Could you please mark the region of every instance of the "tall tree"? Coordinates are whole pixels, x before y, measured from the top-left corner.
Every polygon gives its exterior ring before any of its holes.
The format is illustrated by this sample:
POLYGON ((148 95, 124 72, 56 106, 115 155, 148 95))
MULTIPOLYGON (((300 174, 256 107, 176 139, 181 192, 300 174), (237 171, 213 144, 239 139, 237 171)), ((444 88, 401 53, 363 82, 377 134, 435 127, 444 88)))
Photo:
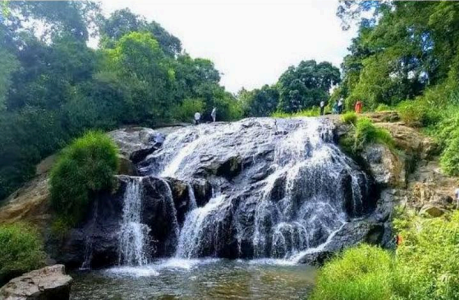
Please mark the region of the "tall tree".
POLYGON ((295 112, 317 105, 322 101, 327 100, 331 87, 340 82, 340 70, 328 62, 322 62, 318 64, 313 60, 303 61, 296 67, 290 66, 287 71, 282 74, 279 80, 279 86, 280 98, 278 106, 279 110, 286 112, 295 112))

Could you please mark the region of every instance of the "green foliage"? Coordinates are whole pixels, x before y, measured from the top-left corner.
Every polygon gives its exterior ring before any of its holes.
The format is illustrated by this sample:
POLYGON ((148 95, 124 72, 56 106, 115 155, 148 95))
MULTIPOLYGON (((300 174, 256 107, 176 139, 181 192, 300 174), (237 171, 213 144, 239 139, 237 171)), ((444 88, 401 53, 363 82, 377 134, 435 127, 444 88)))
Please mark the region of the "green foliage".
POLYGON ((441 111, 434 107, 433 107, 424 101, 406 101, 401 103, 397 106, 397 110, 402 120, 409 126, 418 127, 429 126, 434 124, 438 122, 441 118, 441 111))
POLYGON ((104 134, 100 132, 88 132, 82 137, 77 139, 70 145, 63 150, 59 159, 56 163, 51 172, 50 178, 51 192, 51 201, 53 208, 71 224, 79 221, 85 214, 91 197, 101 191, 106 190, 111 188, 113 183, 113 177, 116 173, 118 166, 118 149, 112 140, 104 134))
POLYGON ((459 265, 458 255, 459 243, 459 211, 442 218, 423 218, 410 211, 403 211, 399 209, 394 224, 403 241, 397 248, 394 260, 390 253, 377 247, 364 245, 344 251, 344 253, 326 264, 319 274, 316 288, 313 294, 313 299, 376 299, 380 300, 391 299, 418 299, 422 300, 435 299, 458 299, 459 291, 459 276, 457 272, 459 265))
POLYGON ((217 120, 232 120, 240 118, 242 114, 238 101, 219 84, 220 74, 210 59, 192 58, 186 53, 182 54, 180 41, 155 22, 150 22, 126 9, 114 12, 109 18, 103 17, 97 4, 89 1, 16 2, 9 1, 2 4, 7 12, 0 20, 0 132, 0 200, 6 197, 23 183, 34 175, 35 164, 87 130, 109 130, 125 125, 155 126, 168 124, 178 118, 184 120, 189 111, 189 99, 199 99, 202 103, 203 117, 208 118, 213 107, 217 107, 217 120), (98 33, 100 38, 100 48, 95 50, 87 46, 90 31, 98 33), (36 21, 45 24, 40 37, 31 25, 36 21))
POLYGON ((320 115, 320 109, 317 107, 311 107, 313 108, 302 110, 297 112, 291 113, 287 113, 279 110, 273 113, 271 116, 275 118, 285 118, 304 117, 315 117, 320 115))
POLYGON ((192 122, 194 117, 195 112, 201 112, 202 114, 204 107, 204 103, 202 100, 198 99, 185 99, 180 105, 174 108, 173 115, 175 119, 180 121, 187 122, 192 122))
POLYGON ((308 61, 302 61, 297 67, 291 66, 283 73, 279 79, 278 86, 280 97, 279 99, 278 110, 288 113, 293 113, 307 109, 313 106, 318 106, 320 102, 328 100, 330 88, 334 85, 340 82, 340 71, 328 62, 322 62, 317 64, 313 59, 308 61))
POLYGON ((376 109, 375 111, 380 112, 387 111, 391 111, 392 109, 391 107, 385 104, 379 104, 376 109))
POLYGON ((345 300, 349 299, 356 300, 379 300, 390 299, 391 295, 391 275, 394 262, 391 256, 388 252, 377 247, 366 245, 361 245, 357 247, 345 250, 343 253, 326 264, 320 271, 318 277, 316 286, 311 299, 324 300, 345 300))
POLYGON ((243 90, 239 92, 238 99, 240 101, 244 116, 249 117, 265 117, 269 116, 275 112, 277 108, 279 101, 279 93, 276 87, 272 86, 265 85, 260 89, 256 89, 250 92, 243 89, 243 90))
POLYGON ((21 274, 40 267, 44 265, 45 258, 45 254, 43 250, 43 243, 37 232, 29 226, 19 223, 8 225, 0 225, 0 286, 12 278, 21 274))
POLYGON ((392 298, 397 299, 458 299, 459 291, 459 277, 457 270, 459 267, 459 260, 457 259, 459 246, 459 213, 455 212, 446 218, 437 218, 427 219, 407 213, 399 216, 395 223, 397 229, 405 241, 397 248, 397 267, 394 276, 394 291, 397 296, 392 298))
POLYGON ((345 121, 344 117, 348 114, 343 115, 343 121, 354 125, 355 124, 354 128, 346 135, 340 139, 339 143, 342 149, 347 153, 353 156, 357 154, 362 151, 367 144, 378 143, 386 145, 390 148, 394 148, 394 143, 393 139, 391 135, 386 129, 380 128, 375 126, 370 119, 366 118, 357 118, 357 120, 354 120, 354 115, 349 113, 348 122, 345 121), (354 123, 350 122, 354 121, 354 123))
POLYGON ((358 120, 357 114, 355 112, 349 111, 351 112, 347 112, 341 116, 342 119, 345 124, 350 124, 355 125, 357 122, 357 118, 358 120))
POLYGON ((442 170, 447 174, 453 176, 459 176, 459 131, 457 128, 454 132, 453 137, 449 139, 448 145, 444 151, 441 156, 440 163, 442 170))

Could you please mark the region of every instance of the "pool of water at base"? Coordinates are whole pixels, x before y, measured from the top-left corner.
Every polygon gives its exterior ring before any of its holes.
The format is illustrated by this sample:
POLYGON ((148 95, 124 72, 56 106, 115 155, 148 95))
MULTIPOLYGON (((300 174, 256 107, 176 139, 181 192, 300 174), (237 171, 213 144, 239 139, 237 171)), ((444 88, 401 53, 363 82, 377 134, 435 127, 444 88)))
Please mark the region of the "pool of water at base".
POLYGON ((305 299, 315 283, 316 269, 310 266, 293 264, 287 261, 267 259, 261 260, 237 260, 207 259, 186 260, 182 259, 169 259, 165 260, 158 260, 149 265, 141 267, 117 267, 109 269, 84 272, 72 272, 71 275, 74 279, 71 295, 71 300, 110 299, 118 300, 123 299, 242 299, 305 299))

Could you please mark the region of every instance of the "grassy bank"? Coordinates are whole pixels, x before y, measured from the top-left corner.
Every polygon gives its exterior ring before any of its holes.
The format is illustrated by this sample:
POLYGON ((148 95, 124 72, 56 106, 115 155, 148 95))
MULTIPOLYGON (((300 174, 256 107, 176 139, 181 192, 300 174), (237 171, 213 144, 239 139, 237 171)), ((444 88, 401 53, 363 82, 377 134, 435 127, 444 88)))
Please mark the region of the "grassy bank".
POLYGON ((447 215, 442 218, 426 219, 416 215, 410 211, 399 211, 394 223, 396 229, 404 240, 395 251, 384 250, 375 246, 363 245, 347 250, 327 263, 319 273, 316 287, 313 293, 312 299, 334 300, 345 299, 361 300, 412 299, 459 299, 459 259, 457 259, 459 252, 459 211, 447 215))

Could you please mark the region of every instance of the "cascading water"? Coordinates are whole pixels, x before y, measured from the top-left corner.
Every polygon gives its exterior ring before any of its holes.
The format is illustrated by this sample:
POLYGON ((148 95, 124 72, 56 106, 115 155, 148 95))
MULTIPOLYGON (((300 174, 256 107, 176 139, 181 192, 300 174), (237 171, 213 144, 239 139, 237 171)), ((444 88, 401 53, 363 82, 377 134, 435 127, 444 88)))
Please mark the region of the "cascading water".
POLYGON ((123 216, 119 238, 119 265, 138 266, 144 265, 148 263, 148 257, 146 248, 148 236, 150 229, 147 225, 141 223, 142 195, 142 188, 141 184, 142 178, 131 177, 127 184, 126 190, 124 196, 123 216))
MULTIPOLYGON (((177 238, 175 257, 192 258, 205 256, 259 258, 267 257, 293 259, 306 251, 316 249, 330 241, 343 225, 368 212, 372 205, 369 201, 369 178, 334 145, 333 125, 329 120, 312 118, 281 120, 259 118, 224 124, 206 124, 180 129, 168 136, 161 149, 148 157, 140 166, 142 175, 169 176, 188 183, 190 205, 181 229, 174 225, 171 234, 177 238), (216 193, 204 206, 198 207, 190 182, 197 178, 209 181, 216 193)), ((171 222, 176 222, 176 216, 171 222)))

